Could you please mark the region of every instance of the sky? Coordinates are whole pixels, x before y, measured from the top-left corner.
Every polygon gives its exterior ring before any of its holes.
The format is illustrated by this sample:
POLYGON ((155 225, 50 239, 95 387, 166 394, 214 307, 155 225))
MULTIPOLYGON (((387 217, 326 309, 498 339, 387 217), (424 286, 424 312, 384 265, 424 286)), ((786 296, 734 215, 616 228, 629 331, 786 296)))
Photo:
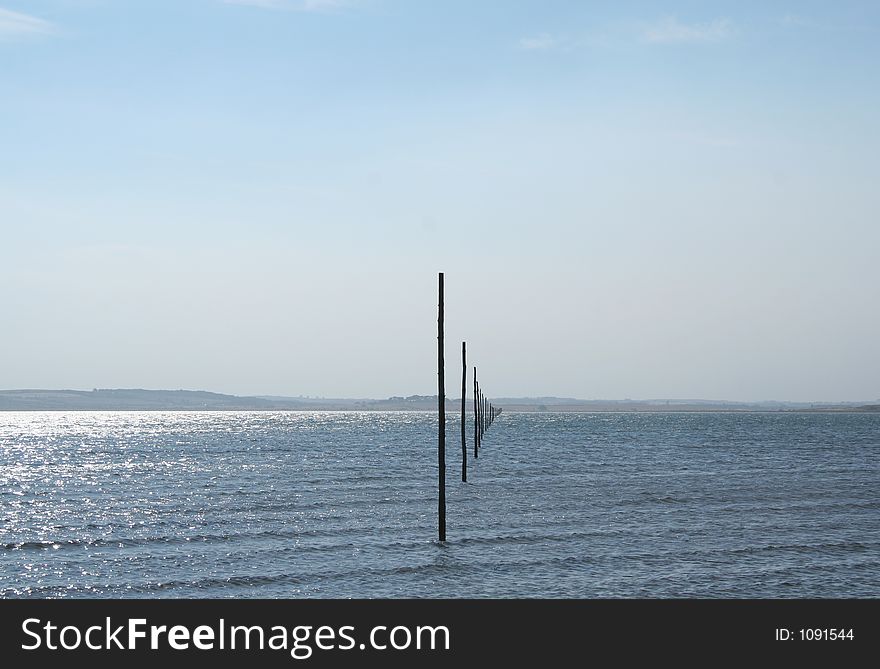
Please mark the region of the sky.
POLYGON ((460 389, 460 342, 465 340, 488 396, 565 396, 589 399, 705 398, 731 400, 856 401, 880 399, 880 187, 880 4, 873 2, 668 2, 337 0, 0 0, 0 388, 186 388, 230 393, 362 397, 436 393, 436 273, 446 272, 446 384, 452 396, 460 389))

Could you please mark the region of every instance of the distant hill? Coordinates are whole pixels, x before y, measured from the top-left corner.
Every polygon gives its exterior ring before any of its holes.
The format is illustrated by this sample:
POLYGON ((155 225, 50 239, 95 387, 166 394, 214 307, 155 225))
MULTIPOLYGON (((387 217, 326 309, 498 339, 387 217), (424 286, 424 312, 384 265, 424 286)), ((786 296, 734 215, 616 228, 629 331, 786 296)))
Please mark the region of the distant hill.
MULTIPOLYGON (((418 411, 436 411, 437 395, 394 396, 384 399, 321 398, 273 396, 238 396, 202 391, 181 390, 95 389, 91 391, 26 389, 22 390, 0 390, 0 411, 83 410, 106 411, 150 411, 286 410, 293 411, 321 410, 418 411)), ((543 412, 591 412, 686 411, 691 412, 726 411, 880 411, 880 405, 861 402, 827 404, 813 403, 767 402, 748 403, 690 399, 682 400, 585 400, 555 397, 508 397, 492 399, 493 404, 508 411, 543 412)), ((447 412, 460 412, 460 398, 447 398, 447 412)), ((466 411, 472 411, 473 404, 470 398, 466 403, 466 411)))
POLYGON ((407 397, 393 397, 382 400, 369 399, 297 398, 278 396, 236 396, 204 391, 125 389, 95 389, 91 391, 25 389, 21 390, 0 390, 0 411, 42 411, 59 410, 76 411, 80 410, 107 411, 169 411, 270 410, 436 410, 437 396, 412 395, 407 397))
MULTIPOLYGON (((0 391, 0 410, 237 410, 278 408, 272 401, 250 397, 239 397, 203 391, 123 389, 96 389, 91 391, 63 390, 12 390, 0 391)), ((296 408, 290 403, 284 403, 284 408, 296 408)))

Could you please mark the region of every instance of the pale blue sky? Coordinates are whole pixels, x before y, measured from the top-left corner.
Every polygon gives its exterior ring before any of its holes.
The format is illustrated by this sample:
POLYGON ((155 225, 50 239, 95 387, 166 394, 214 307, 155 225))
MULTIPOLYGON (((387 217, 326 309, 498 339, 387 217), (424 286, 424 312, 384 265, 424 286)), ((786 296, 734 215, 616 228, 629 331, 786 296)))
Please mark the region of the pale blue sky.
POLYGON ((447 272, 448 386, 457 387, 459 341, 465 339, 492 395, 554 394, 592 398, 700 397, 721 399, 870 400, 880 397, 880 313, 876 305, 880 246, 880 6, 875 2, 647 2, 323 0, 119 0, 0 0, 0 306, 0 387, 129 387, 205 389, 236 393, 380 396, 434 392, 436 271, 447 272))

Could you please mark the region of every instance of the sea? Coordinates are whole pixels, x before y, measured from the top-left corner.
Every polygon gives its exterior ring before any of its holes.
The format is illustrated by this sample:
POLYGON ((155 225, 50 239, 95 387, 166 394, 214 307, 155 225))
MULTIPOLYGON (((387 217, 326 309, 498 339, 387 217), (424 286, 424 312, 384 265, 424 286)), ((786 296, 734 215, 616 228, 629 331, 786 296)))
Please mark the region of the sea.
POLYGON ((877 598, 880 591, 880 415, 867 413, 503 413, 487 432, 478 459, 474 459, 471 415, 466 426, 468 481, 461 482, 462 457, 459 415, 447 416, 447 542, 437 541, 438 470, 436 414, 419 412, 4 412, 0 413, 0 598, 877 598))

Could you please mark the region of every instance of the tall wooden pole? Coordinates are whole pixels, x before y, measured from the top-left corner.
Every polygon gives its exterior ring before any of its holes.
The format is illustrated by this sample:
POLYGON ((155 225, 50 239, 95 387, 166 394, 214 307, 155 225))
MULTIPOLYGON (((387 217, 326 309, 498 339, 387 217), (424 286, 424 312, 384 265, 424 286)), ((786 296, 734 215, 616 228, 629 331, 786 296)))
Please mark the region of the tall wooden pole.
POLYGON ((461 395, 461 437, 462 459, 462 482, 467 482, 467 456, 466 433, 466 376, 467 372, 466 351, 466 342, 462 342, 462 372, 461 395))
POLYGON ((483 392, 481 389, 480 394, 480 411, 479 415, 480 425, 480 446, 484 445, 483 444, 483 392))
POLYGON ((474 455, 475 459, 478 458, 479 444, 478 413, 478 392, 477 369, 475 365, 474 370, 474 391, 473 395, 474 401, 474 455))
POLYGON ((445 463, 445 381, 444 354, 444 275, 441 271, 439 275, 438 332, 438 401, 439 419, 438 442, 438 466, 439 484, 438 507, 438 527, 439 541, 446 542, 446 532, 445 463))
MULTIPOLYGON (((482 424, 482 391, 483 390, 479 389, 480 396, 479 410, 478 417, 479 415, 480 433, 480 445, 482 449, 483 434, 484 435, 482 424)), ((479 384, 478 387, 479 388, 479 384)))
POLYGON ((478 406, 478 414, 477 418, 479 426, 480 443, 482 444, 483 435, 482 422, 482 392, 483 391, 479 390, 479 384, 478 389, 480 396, 480 400, 478 406))

